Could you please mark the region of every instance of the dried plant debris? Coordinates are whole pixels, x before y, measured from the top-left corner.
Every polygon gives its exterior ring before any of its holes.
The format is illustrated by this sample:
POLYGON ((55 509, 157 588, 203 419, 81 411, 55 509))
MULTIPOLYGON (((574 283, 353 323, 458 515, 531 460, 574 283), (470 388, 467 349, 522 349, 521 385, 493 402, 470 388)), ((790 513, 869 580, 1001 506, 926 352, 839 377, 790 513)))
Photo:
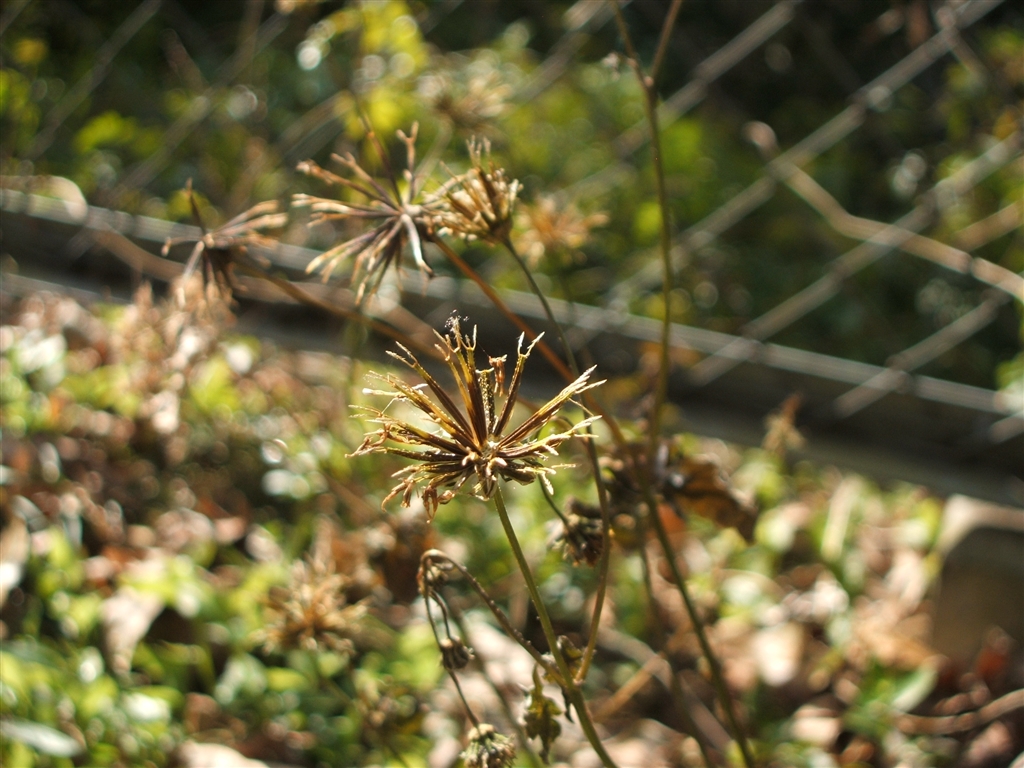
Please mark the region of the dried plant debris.
POLYGON ((184 289, 201 261, 203 266, 201 274, 206 285, 230 299, 231 293, 239 289, 233 274, 235 263, 249 254, 249 248, 253 246, 272 251, 277 245, 277 240, 265 234, 265 230, 273 230, 283 228, 287 221, 287 213, 278 212, 278 203, 274 201, 263 202, 255 205, 224 224, 210 231, 206 229, 189 180, 186 191, 195 223, 203 232, 198 240, 187 238, 168 239, 161 250, 162 255, 167 256, 172 247, 181 243, 194 242, 194 246, 186 263, 184 271, 180 279, 179 302, 185 303, 184 289))
POLYGON ((564 711, 554 701, 545 695, 544 688, 539 672, 535 668, 533 681, 534 685, 528 691, 524 702, 523 723, 528 738, 538 738, 541 743, 540 757, 546 764, 549 760, 551 747, 561 733, 561 726, 557 719, 564 711))
MULTIPOLYGON (((421 576, 425 590, 465 613, 466 632, 452 625, 439 648, 414 594, 421 553, 443 543, 514 619, 516 587, 500 568, 508 548, 476 500, 501 479, 549 480, 563 516, 550 539, 569 562, 551 556, 542 590, 558 623, 585 625, 588 583, 603 542, 598 511, 582 475, 549 464, 581 427, 560 422, 575 395, 594 384, 584 378, 535 412, 514 413, 529 348, 524 343, 510 374, 499 359, 479 365, 474 336, 454 322, 440 343, 455 383, 443 386, 404 351, 394 371, 381 371, 390 405, 367 410, 371 445, 417 416, 411 443, 385 440, 397 453, 367 450, 363 424, 349 409, 381 398, 348 387, 360 367, 355 361, 288 353, 230 332, 201 295, 183 305, 141 289, 129 306, 84 308, 68 298, 42 294, 0 307, 0 515, 0 685, 0 760, 13 766, 70 760, 96 766, 189 764, 219 755, 293 766, 384 764, 398 754, 410 765, 464 753, 466 764, 500 767, 514 760, 510 729, 520 720, 526 744, 553 762, 583 761, 584 738, 548 680, 523 690, 537 661, 504 633, 442 560, 427 558, 421 576), (434 502, 386 513, 366 498, 382 491, 381 476, 399 469, 399 494, 428 488, 441 451, 452 483, 433 486, 455 513, 424 522, 434 502), (453 670, 482 723, 475 728, 444 678, 453 670), (362 446, 374 462, 347 459, 362 446)), ((1021 751, 1021 642, 1012 626, 977 628, 984 641, 975 654, 947 660, 932 647, 931 608, 942 556, 937 547, 944 503, 916 487, 880 491, 863 478, 800 465, 798 474, 770 453, 687 437, 658 449, 648 468, 642 439, 601 459, 613 507, 612 579, 591 674, 601 674, 615 710, 600 722, 612 753, 648 762, 683 753, 692 765, 701 759, 660 677, 651 612, 656 612, 699 728, 714 758, 729 745, 699 664, 700 648, 662 556, 643 526, 644 501, 635 472, 650 472, 662 516, 733 694, 750 703, 745 722, 766 765, 1006 765, 1021 751), (724 477, 760 500, 756 517, 724 477), (643 595, 643 553, 655 603, 643 595)), ((510 510, 537 553, 554 513, 538 488, 509 495, 510 510)), ((572 666, 581 663, 579 636, 559 640, 572 666)))
POLYGON ((735 528, 748 542, 752 542, 757 518, 757 510, 730 487, 717 463, 711 459, 687 455, 675 445, 664 441, 658 445, 653 461, 649 460, 647 443, 630 443, 625 450, 616 448, 603 463, 609 472, 608 491, 616 512, 628 516, 634 516, 644 500, 636 479, 636 473, 648 473, 659 501, 667 505, 681 517, 691 512, 712 521, 718 526, 735 528))
POLYGON ((542 196, 533 203, 522 205, 517 216, 517 226, 521 233, 515 240, 518 249, 527 259, 531 266, 538 267, 544 258, 558 258, 569 264, 581 261, 580 248, 589 241, 592 229, 603 226, 609 222, 609 216, 603 212, 583 214, 574 203, 563 203, 555 195, 542 196))

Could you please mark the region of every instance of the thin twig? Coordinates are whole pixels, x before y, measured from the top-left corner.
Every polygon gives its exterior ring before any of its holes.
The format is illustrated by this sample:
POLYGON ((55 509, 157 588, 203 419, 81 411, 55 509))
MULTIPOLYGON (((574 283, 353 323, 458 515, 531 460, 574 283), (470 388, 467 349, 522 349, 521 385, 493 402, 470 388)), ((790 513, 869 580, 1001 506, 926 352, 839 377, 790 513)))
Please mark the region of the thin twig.
POLYGON ((557 675, 558 671, 550 661, 546 660, 543 656, 530 642, 526 640, 484 588, 464 566, 441 551, 436 549, 425 552, 421 558, 426 559, 442 560, 450 564, 460 572, 492 613, 504 631, 533 657, 534 661, 548 673, 557 675))
POLYGON ((1024 708, 1024 689, 1018 689, 999 698, 974 711, 948 716, 933 717, 904 714, 897 718, 896 725, 904 733, 914 735, 947 735, 976 729, 1016 710, 1024 708))
POLYGON ((664 59, 675 23, 677 17, 682 5, 683 0, 673 0, 673 1, 662 27, 658 47, 649 73, 650 87, 654 89, 664 59))
POLYGON ((482 657, 472 642, 468 627, 463 615, 456 605, 450 603, 448 607, 452 619, 467 645, 474 649, 473 661, 478 669, 493 691, 509 722, 517 734, 523 751, 528 757, 533 768, 540 768, 543 764, 533 748, 527 735, 519 719, 514 713, 508 696, 503 692, 487 670, 486 659, 482 657))
MULTIPOLYGON (((655 173, 658 201, 661 214, 661 249, 663 311, 658 378, 649 422, 648 467, 652 465, 660 440, 661 416, 668 389, 670 331, 671 327, 671 295, 673 282, 671 250, 671 222, 664 176, 657 108, 657 94, 652 78, 645 75, 617 0, 610 0, 615 11, 617 24, 629 59, 645 96, 644 105, 650 132, 653 166, 655 173)), ((657 503, 649 477, 645 477, 641 485, 649 515, 694 629, 710 668, 717 693, 729 720, 747 768, 753 768, 754 760, 744 732, 740 727, 733 702, 721 671, 720 665, 710 646, 703 626, 675 560, 675 555, 660 517, 657 503)))

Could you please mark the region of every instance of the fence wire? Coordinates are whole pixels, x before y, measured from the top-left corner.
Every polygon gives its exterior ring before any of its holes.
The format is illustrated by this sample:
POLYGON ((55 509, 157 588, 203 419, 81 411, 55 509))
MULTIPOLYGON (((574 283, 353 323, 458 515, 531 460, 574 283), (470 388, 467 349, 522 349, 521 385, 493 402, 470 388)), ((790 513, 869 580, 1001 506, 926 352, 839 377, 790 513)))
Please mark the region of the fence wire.
MULTIPOLYGON (((825 422, 849 419, 890 393, 914 391, 912 372, 964 342, 994 321, 1007 302, 1024 302, 1024 277, 971 252, 1022 227, 1022 205, 1010 205, 961 229, 946 241, 927 235, 938 214, 989 176, 1005 168, 1021 169, 1024 146, 1021 127, 919 196, 913 209, 893 221, 876 221, 851 214, 806 170, 815 160, 865 127, 872 113, 886 111, 901 88, 952 56, 977 78, 989 77, 985 64, 962 33, 1002 5, 1003 0, 947 0, 932 7, 936 32, 883 72, 859 87, 853 66, 811 19, 800 20, 803 0, 780 0, 693 68, 689 79, 661 102, 658 117, 666 130, 701 103, 723 77, 790 27, 805 35, 836 77, 850 87, 847 106, 787 149, 777 146, 773 128, 763 122, 750 122, 746 138, 761 151, 765 163, 760 176, 703 218, 677 233, 673 250, 675 270, 683 269, 693 254, 707 248, 787 188, 840 236, 861 242, 823 267, 823 275, 743 325, 734 338, 702 348, 702 358, 685 372, 690 388, 707 387, 740 365, 765 359, 765 341, 792 327, 839 294, 845 281, 895 252, 929 261, 956 273, 970 276, 985 288, 977 305, 931 334, 890 357, 883 369, 845 390, 820 411, 825 422)), ((179 63, 201 87, 191 106, 164 130, 155 152, 127 168, 101 201, 113 206, 153 181, 174 160, 181 145, 211 117, 233 87, 243 82, 255 59, 284 33, 290 18, 278 9, 267 12, 262 0, 251 0, 241 7, 244 20, 234 54, 224 61, 208 85, 178 39, 179 63)), ((183 37, 192 22, 177 0, 144 0, 131 9, 115 32, 97 49, 93 64, 41 120, 41 126, 24 159, 40 159, 85 100, 101 87, 129 42, 156 19, 175 19, 183 37)), ((514 101, 528 103, 563 78, 582 49, 605 29, 613 15, 609 3, 579 0, 564 13, 564 32, 516 93, 514 101)), ((613 287, 597 317, 586 308, 566 309, 568 316, 589 318, 571 337, 580 345, 627 320, 623 309, 660 289, 661 266, 654 260, 613 287)), ((271 155, 291 162, 324 146, 341 132, 340 94, 323 99, 276 134, 271 155)), ((648 144, 647 126, 640 122, 621 133, 612 143, 617 162, 560 193, 572 199, 608 185, 637 166, 634 156, 648 144)), ((1024 433, 1024 402, 1002 402, 1003 418, 986 427, 982 442, 997 445, 1024 433)), ((432 29, 468 5, 456 0, 429 5, 420 22, 423 29, 432 29)), ((31 0, 9 2, 0 15, 0 35, 7 34, 31 0)), ((893 28, 892 7, 875 22, 879 28, 893 28)), ((93 241, 85 238, 72 249, 84 250, 93 241)), ((218 119, 236 119, 221 109, 218 119)), ((284 263, 299 257, 281 253, 284 263)), ((681 330, 676 339, 694 338, 681 330)))

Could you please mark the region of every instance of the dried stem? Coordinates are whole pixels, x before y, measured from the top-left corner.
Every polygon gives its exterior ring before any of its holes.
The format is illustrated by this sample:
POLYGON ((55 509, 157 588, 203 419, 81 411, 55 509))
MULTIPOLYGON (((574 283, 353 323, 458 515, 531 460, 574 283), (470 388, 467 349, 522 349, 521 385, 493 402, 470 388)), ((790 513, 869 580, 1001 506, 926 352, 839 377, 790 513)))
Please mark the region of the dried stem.
MULTIPOLYGON (((543 764, 533 748, 523 726, 515 714, 509 701, 509 697, 503 692, 487 670, 486 660, 480 656, 479 652, 475 650, 473 662, 476 666, 493 691, 510 724, 518 736, 522 750, 528 757, 532 766, 540 768, 543 764)), ((450 603, 448 607, 450 616, 462 636, 470 647, 473 647, 468 627, 461 612, 456 605, 450 603)))
MULTIPOLYGON (((474 727, 478 727, 480 722, 470 706, 465 696, 454 669, 445 668, 453 682, 459 697, 470 720, 474 727)), ((442 647, 440 638, 431 608, 431 603, 436 597, 430 594, 424 585, 422 592, 425 604, 428 620, 439 649, 442 647)), ((444 607, 439 602, 439 606, 444 613, 444 607)), ((445 612, 445 622, 447 626, 447 615, 445 612)))
POLYGON ((558 671, 515 627, 498 605, 494 601, 483 587, 464 566, 439 550, 433 549, 424 553, 421 559, 442 560, 450 564, 466 579, 491 611, 504 631, 527 651, 538 665, 542 667, 548 674, 559 675, 558 671))
MULTIPOLYGON (((669 348, 671 324, 671 294, 673 282, 671 251, 671 222, 665 180, 657 108, 657 96, 653 76, 645 75, 623 17, 617 0, 611 0, 616 16, 616 20, 630 61, 644 94, 644 108, 650 131, 652 163, 655 174, 657 196, 661 215, 660 248, 663 271, 662 289, 663 309, 658 377, 649 422, 649 449, 651 457, 655 454, 660 436, 662 410, 667 397, 669 366, 669 348)), ((662 44, 667 43, 667 34, 663 31, 662 44)))
MULTIPOLYGON (((671 324, 671 294, 673 283, 671 251, 671 221, 665 182, 657 108, 657 94, 654 77, 663 60, 670 30, 663 29, 655 64, 651 75, 645 75, 620 7, 618 0, 611 0, 616 20, 627 54, 644 94, 644 107, 650 132, 652 156, 661 221, 660 247, 663 272, 663 311, 658 379, 649 424, 649 456, 655 456, 660 437, 662 410, 667 397, 669 368, 669 348, 671 324)), ((656 500, 647 477, 641 484, 649 514, 673 577, 712 673, 713 682, 742 754, 744 763, 749 768, 753 768, 754 761, 745 733, 740 727, 734 704, 721 671, 721 667, 710 646, 704 628, 675 559, 675 555, 660 517, 656 500)), ((668 12, 673 23, 679 3, 675 2, 668 12)))
POLYGON ((755 764, 745 733, 740 724, 735 711, 735 706, 721 670, 721 665, 710 646, 703 623, 699 616, 685 581, 678 567, 673 550, 663 523, 658 513, 656 503, 652 499, 648 501, 649 509, 653 510, 650 516, 665 557, 669 565, 673 581, 681 596, 692 624, 703 654, 708 662, 714 687, 741 751, 745 766, 754 768, 755 764))
POLYGON ((669 659, 667 638, 660 608, 653 589, 650 560, 647 552, 645 524, 641 520, 640 551, 644 587, 648 599, 655 638, 669 670, 670 678, 670 690, 680 715, 697 742, 706 768, 711 768, 713 762, 703 735, 690 714, 677 673, 672 667, 669 659))

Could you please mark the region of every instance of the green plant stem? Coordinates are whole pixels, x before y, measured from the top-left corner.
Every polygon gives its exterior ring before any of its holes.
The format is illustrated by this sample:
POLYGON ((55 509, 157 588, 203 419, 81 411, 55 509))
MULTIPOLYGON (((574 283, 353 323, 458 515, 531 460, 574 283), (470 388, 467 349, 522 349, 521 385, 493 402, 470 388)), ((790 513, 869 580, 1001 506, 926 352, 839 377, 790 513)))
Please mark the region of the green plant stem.
MULTIPOLYGON (((584 440, 598 493, 599 506, 602 520, 602 550, 598 565, 598 583, 586 646, 576 679, 579 684, 586 678, 596 651, 600 622, 606 597, 610 568, 611 530, 611 519, 607 492, 601 472, 594 439, 584 440)), ((578 378, 580 374, 578 365, 562 326, 555 317, 545 296, 513 244, 507 236, 503 244, 525 275, 532 290, 541 302, 548 320, 555 328, 564 350, 572 374, 578 378)), ((588 426, 586 432, 593 435, 592 429, 588 426)))
POLYGON ((576 711, 583 732, 606 768, 618 768, 605 749, 588 712, 582 693, 572 674, 558 645, 558 639, 549 615, 512 525, 499 487, 495 490, 494 499, 502 525, 537 612, 543 630, 562 680, 563 691, 576 711))

